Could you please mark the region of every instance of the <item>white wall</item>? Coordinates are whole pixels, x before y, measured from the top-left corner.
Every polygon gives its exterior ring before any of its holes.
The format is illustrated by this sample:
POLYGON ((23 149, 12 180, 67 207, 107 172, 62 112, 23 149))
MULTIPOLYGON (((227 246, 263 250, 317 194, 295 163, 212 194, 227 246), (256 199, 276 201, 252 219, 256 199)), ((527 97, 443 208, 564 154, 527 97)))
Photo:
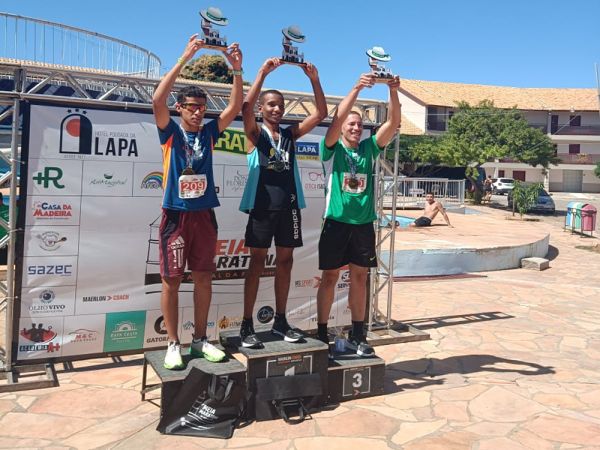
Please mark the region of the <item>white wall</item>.
POLYGON ((402 114, 412 122, 416 126, 421 130, 425 131, 426 125, 426 107, 420 104, 404 94, 400 91, 398 91, 399 99, 402 106, 402 114))

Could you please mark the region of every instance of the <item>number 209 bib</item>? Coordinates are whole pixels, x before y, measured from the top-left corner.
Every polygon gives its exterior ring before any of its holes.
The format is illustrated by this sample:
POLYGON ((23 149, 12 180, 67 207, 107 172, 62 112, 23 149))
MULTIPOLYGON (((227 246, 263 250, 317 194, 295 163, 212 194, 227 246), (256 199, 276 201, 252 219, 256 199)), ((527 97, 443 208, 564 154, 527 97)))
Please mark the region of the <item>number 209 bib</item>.
POLYGON ((205 174, 195 174, 191 175, 180 175, 178 182, 178 190, 179 198, 184 199, 191 199, 198 198, 204 195, 207 187, 207 178, 205 174))

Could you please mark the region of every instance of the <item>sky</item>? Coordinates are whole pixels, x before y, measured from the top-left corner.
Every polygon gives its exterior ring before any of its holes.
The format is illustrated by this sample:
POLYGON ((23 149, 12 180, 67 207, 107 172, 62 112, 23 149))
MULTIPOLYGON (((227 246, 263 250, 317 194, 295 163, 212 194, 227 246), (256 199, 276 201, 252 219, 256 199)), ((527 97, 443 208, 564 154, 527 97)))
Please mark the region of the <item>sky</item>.
MULTIPOLYGON (((154 52, 161 59, 164 73, 170 68, 181 54, 190 35, 200 30, 200 10, 212 6, 219 7, 230 22, 223 32, 230 42, 238 42, 244 54, 244 79, 251 81, 266 58, 281 55, 281 28, 297 24, 308 38, 299 46, 306 59, 317 66, 325 93, 331 95, 346 95, 361 73, 369 70, 365 51, 373 46, 382 46, 393 58, 386 66, 402 78, 521 87, 553 87, 596 88, 595 62, 600 65, 600 0, 583 0, 568 2, 553 0, 433 0, 425 1, 383 0, 372 2, 353 0, 294 0, 283 1, 217 0, 205 1, 171 0, 167 1, 103 0, 95 3, 90 0, 0 0, 0 11, 67 24, 122 39, 154 52)), ((264 87, 288 90, 310 91, 310 82, 299 67, 288 65, 279 68, 266 79, 264 87)), ((386 85, 378 85, 360 95, 364 98, 387 99, 386 85)))

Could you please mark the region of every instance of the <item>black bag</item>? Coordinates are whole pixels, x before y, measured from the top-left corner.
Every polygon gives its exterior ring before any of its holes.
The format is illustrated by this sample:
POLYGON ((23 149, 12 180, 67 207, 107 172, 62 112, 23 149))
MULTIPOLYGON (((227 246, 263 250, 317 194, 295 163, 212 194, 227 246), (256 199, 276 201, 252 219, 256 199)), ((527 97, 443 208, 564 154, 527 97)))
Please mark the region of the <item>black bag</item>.
POLYGON ((256 379, 255 415, 256 420, 268 420, 280 418, 291 424, 302 422, 306 417, 310 417, 309 412, 318 410, 323 404, 323 395, 322 381, 319 373, 312 374, 302 374, 291 376, 280 376, 256 379))
POLYGON ((226 376, 212 375, 204 372, 194 367, 187 376, 181 388, 163 415, 157 427, 158 431, 163 434, 169 434, 221 438, 227 439, 231 437, 245 410, 247 399, 247 395, 245 387, 226 376))

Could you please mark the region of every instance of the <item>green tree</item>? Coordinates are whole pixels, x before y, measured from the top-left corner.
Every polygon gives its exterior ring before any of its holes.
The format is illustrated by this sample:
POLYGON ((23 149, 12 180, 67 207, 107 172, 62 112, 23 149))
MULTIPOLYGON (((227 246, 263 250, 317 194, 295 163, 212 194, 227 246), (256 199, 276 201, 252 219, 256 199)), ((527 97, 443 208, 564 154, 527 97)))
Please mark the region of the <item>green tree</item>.
POLYGON ((404 135, 400 134, 395 137, 386 148, 386 158, 391 161, 393 161, 395 149, 395 141, 399 136, 399 162, 404 165, 404 170, 407 176, 412 176, 419 165, 439 164, 439 161, 431 160, 426 159, 422 161, 416 156, 413 150, 416 146, 423 145, 434 145, 434 142, 440 138, 434 136, 424 135, 404 135))
POLYGON ((594 169, 594 173, 599 179, 600 177, 600 163, 599 161, 596 165, 596 167, 594 169))
POLYGON ((181 77, 187 79, 206 81, 220 83, 233 84, 233 75, 224 57, 220 55, 211 55, 205 54, 197 58, 192 60, 181 70, 181 77))
POLYGON ((539 165, 547 169, 550 164, 557 164, 558 160, 554 153, 554 148, 548 136, 542 131, 530 126, 522 114, 515 108, 506 110, 495 107, 491 100, 484 100, 474 107, 465 102, 458 103, 456 111, 448 123, 448 131, 438 140, 420 143, 412 148, 412 155, 420 161, 428 161, 454 167, 466 167, 466 175, 475 188, 475 197, 480 199, 481 187, 476 182, 479 175, 479 168, 486 162, 502 158, 511 158, 534 166, 539 165))
POLYGON ((526 184, 516 180, 511 194, 512 200, 512 214, 515 215, 515 210, 519 212, 521 220, 523 217, 524 213, 535 205, 538 199, 539 195, 543 188, 542 183, 526 184))

